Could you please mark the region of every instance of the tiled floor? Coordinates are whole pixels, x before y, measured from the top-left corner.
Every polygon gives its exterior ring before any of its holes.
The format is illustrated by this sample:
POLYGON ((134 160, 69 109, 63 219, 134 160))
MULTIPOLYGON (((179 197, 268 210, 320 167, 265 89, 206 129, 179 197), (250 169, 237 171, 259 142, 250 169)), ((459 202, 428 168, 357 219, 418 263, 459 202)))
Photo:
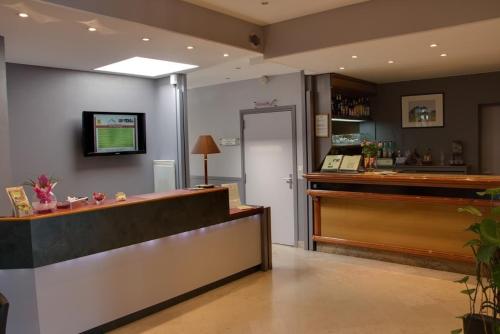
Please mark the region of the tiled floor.
POLYGON ((179 334, 194 333, 198 334, 213 333, 235 334, 244 333, 298 333, 373 334, 378 333, 433 334, 447 333, 461 325, 456 316, 466 312, 466 301, 460 293, 461 286, 452 282, 463 275, 356 258, 301 250, 283 246, 273 246, 274 270, 265 273, 259 272, 114 331, 113 334, 179 334))

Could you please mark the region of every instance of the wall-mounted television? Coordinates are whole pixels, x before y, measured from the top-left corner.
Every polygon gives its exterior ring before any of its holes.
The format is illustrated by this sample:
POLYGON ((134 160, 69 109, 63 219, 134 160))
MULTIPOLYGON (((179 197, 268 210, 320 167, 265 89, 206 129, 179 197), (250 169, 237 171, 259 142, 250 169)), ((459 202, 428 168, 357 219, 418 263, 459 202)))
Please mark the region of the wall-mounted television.
POLYGON ((97 156, 114 155, 137 154, 146 154, 146 137, 145 114, 141 113, 100 112, 94 111, 83 111, 82 116, 83 148, 84 156, 97 156))

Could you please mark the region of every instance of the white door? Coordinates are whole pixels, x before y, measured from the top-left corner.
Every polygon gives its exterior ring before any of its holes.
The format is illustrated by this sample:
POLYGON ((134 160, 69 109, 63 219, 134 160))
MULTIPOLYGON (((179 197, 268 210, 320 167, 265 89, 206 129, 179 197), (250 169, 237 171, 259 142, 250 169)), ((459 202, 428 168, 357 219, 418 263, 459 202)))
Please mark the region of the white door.
POLYGON ((292 110, 251 114, 244 114, 243 119, 244 168, 246 175, 246 202, 250 204, 267 206, 271 207, 271 222, 272 242, 287 245, 295 245, 295 226, 294 193, 295 182, 293 176, 295 161, 293 135, 292 110))
POLYGON ((482 107, 480 117, 481 121, 480 125, 481 169, 482 174, 500 175, 500 150, 498 147, 498 143, 500 143, 500 133, 497 128, 500 124, 500 105, 494 105, 482 107))

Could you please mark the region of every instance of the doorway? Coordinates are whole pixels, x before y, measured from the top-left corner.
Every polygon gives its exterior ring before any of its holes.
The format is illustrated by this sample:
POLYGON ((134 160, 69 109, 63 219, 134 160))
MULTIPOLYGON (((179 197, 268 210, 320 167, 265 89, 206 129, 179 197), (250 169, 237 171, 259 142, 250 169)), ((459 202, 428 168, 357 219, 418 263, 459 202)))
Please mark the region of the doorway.
POLYGON ((240 111, 242 156, 242 176, 246 203, 271 207, 271 230, 272 242, 285 245, 296 246, 298 237, 297 210, 297 163, 296 116, 295 106, 245 110, 240 111))
POLYGON ((497 144, 500 143, 500 133, 498 130, 498 126, 500 123, 500 104, 496 104, 494 105, 481 105, 479 118, 480 148, 480 170, 481 174, 500 175, 500 151, 497 144))

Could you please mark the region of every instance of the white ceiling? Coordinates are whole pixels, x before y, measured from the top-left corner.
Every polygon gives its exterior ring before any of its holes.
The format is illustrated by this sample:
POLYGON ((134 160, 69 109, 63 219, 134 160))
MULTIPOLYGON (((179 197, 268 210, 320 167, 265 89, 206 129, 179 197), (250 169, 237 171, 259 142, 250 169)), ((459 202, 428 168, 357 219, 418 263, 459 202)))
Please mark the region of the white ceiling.
POLYGON ((500 19, 490 20, 412 34, 334 47, 281 57, 269 59, 291 67, 302 68, 308 73, 321 73, 336 72, 378 83, 391 82, 477 73, 496 71, 500 70, 500 44, 498 40, 500 29, 500 19), (430 43, 440 44, 435 48, 429 48, 430 43), (447 53, 448 57, 440 57, 440 53, 447 53), (357 55, 359 59, 352 59, 351 55, 357 55), (388 64, 388 60, 394 60, 395 64, 388 64), (345 66, 345 70, 338 69, 345 66))
MULTIPOLYGON (((6 37, 6 57, 8 62, 88 71, 98 67, 131 57, 138 56, 199 65, 201 70, 237 59, 259 56, 259 53, 228 46, 136 23, 54 5, 30 0, 18 1, 2 0, 0 4, 0 34, 6 37), (20 12, 30 13, 30 18, 22 19, 16 15, 20 12), (96 27, 98 31, 92 33, 86 29, 90 26, 96 27), (151 38, 151 42, 144 42, 140 39, 145 36, 151 38), (195 46, 194 50, 186 50, 187 45, 195 46), (229 57, 223 57, 223 53, 229 53, 229 57)), ((220 81, 225 81, 225 77, 218 77, 220 81)))
POLYGON ((238 18, 260 25, 265 25, 279 22, 311 14, 368 1, 370 0, 184 0, 184 1, 238 18), (262 1, 267 1, 268 5, 262 5, 262 1))
POLYGON ((250 58, 242 58, 203 69, 191 72, 188 75, 188 87, 193 88, 231 82, 257 78, 264 76, 269 76, 285 74, 299 71, 299 70, 286 66, 274 63, 268 61, 264 61, 262 55, 250 58))

